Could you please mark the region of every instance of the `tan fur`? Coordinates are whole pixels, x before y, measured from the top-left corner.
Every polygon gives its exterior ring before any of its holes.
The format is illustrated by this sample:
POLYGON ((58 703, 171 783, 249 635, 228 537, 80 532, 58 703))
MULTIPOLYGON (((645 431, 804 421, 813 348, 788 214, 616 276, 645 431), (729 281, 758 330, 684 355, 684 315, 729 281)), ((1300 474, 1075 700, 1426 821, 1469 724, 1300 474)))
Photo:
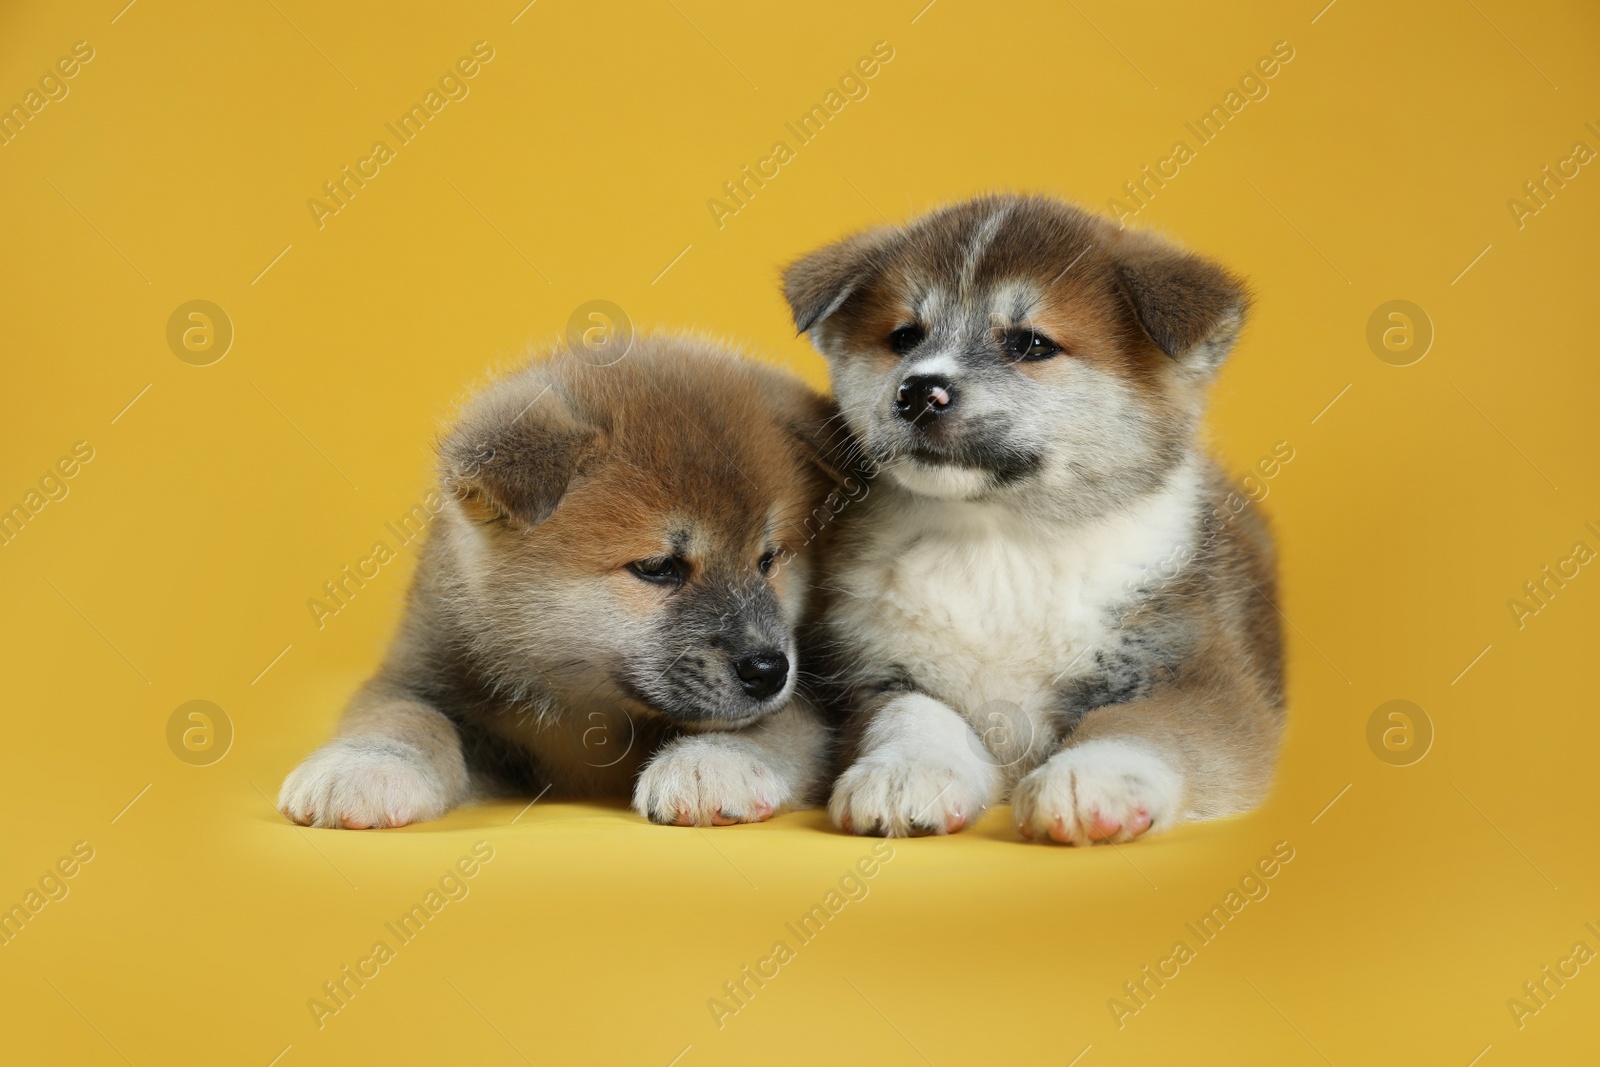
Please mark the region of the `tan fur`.
POLYGON ((638 810, 657 821, 705 824, 755 820, 811 801, 825 774, 825 730, 795 678, 801 668, 794 638, 810 589, 810 517, 832 483, 818 461, 830 407, 799 381, 698 340, 640 338, 621 363, 596 367, 581 352, 559 351, 496 383, 474 401, 441 446, 441 488, 446 504, 424 550, 400 632, 380 672, 351 702, 336 738, 287 778, 279 805, 294 821, 321 826, 392 826, 436 817, 473 794, 633 796, 638 810), (782 692, 754 695, 735 673, 739 659, 768 648, 790 660, 782 692), (669 557, 682 561, 682 583, 642 579, 629 564, 669 557))

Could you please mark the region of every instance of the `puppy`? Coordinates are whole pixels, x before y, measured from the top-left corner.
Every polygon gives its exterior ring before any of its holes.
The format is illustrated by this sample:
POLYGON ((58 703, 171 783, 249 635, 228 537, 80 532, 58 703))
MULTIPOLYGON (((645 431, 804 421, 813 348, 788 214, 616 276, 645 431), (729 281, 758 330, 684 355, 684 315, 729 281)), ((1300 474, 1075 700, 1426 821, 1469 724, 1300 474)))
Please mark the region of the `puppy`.
POLYGON ((811 801, 827 781, 826 733, 817 711, 797 689, 796 631, 810 588, 809 520, 830 484, 813 440, 832 409, 798 380, 695 340, 641 338, 622 361, 600 367, 579 351, 560 351, 495 384, 473 402, 441 447, 441 513, 427 540, 398 636, 381 668, 349 704, 336 737, 289 775, 278 798, 282 812, 301 825, 355 828, 392 827, 439 817, 471 795, 629 796, 636 810, 656 822, 701 825, 755 821, 811 801))
POLYGON ((875 480, 863 501, 841 514, 824 581, 829 594, 818 641, 847 711, 848 767, 834 786, 829 815, 840 828, 879 836, 953 832, 1008 795, 1022 836, 1077 844, 1114 841, 1255 806, 1269 786, 1283 715, 1272 545, 1257 516, 1227 507, 1230 486, 1197 441, 1207 388, 1240 330, 1249 300, 1240 282, 1216 264, 1048 198, 991 196, 948 207, 909 224, 857 234, 802 258, 786 270, 783 285, 797 325, 829 361, 837 403, 875 480))

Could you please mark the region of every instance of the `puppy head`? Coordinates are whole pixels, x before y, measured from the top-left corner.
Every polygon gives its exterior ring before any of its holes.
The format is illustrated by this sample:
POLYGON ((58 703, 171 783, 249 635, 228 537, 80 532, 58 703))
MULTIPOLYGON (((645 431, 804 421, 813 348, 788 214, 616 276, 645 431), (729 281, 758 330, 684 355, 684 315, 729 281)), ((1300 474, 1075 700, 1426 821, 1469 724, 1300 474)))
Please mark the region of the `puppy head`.
POLYGON ((984 197, 941 210, 907 224, 854 235, 802 258, 786 269, 783 286, 797 325, 829 360, 838 405, 871 459, 900 484, 916 493, 959 500, 1013 494, 1054 501, 1082 515, 1099 514, 1136 492, 1154 487, 1186 455, 1202 410, 1204 389, 1238 334, 1249 300, 1239 280, 1205 260, 1065 204, 1039 197, 984 197))
POLYGON ((448 537, 464 622, 476 626, 478 650, 502 678, 531 674, 571 709, 605 702, 708 728, 739 726, 783 705, 793 693, 798 665, 794 633, 807 591, 808 522, 830 484, 813 451, 830 412, 827 403, 796 380, 701 343, 665 338, 637 340, 626 360, 596 367, 570 352, 561 352, 502 383, 479 399, 444 446, 444 480, 458 520, 448 537))

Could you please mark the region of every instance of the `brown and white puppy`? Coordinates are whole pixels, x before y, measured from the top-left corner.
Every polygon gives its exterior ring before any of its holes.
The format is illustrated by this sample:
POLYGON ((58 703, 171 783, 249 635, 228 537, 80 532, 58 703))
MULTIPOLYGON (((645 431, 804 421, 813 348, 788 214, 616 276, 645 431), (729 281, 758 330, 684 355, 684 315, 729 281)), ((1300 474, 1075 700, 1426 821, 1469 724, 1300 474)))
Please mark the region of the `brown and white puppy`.
POLYGON ((1000 195, 958 204, 905 225, 863 232, 806 256, 787 269, 783 284, 798 327, 828 359, 842 415, 876 478, 866 498, 840 516, 824 582, 829 594, 817 646, 835 654, 829 669, 849 714, 849 765, 834 787, 829 814, 842 829, 885 835, 954 832, 1008 793, 1022 835, 1073 843, 1113 841, 1255 806, 1269 787, 1282 720, 1281 666, 1271 542, 1256 516, 1225 507, 1230 487, 1197 440, 1207 388, 1240 329, 1249 300, 1240 281, 1208 261, 1054 200, 1000 195))
POLYGON ((442 446, 440 478, 444 507, 425 545, 402 627, 382 667, 349 704, 336 737, 287 777, 278 807, 297 823, 327 827, 380 828, 437 818, 470 796, 505 793, 632 797, 635 809, 657 822, 701 825, 751 821, 815 801, 828 776, 825 726, 797 686, 796 632, 810 587, 807 520, 831 487, 813 445, 832 408, 796 379, 693 339, 640 339, 621 362, 595 366, 585 351, 560 351, 496 383, 472 403, 442 446))

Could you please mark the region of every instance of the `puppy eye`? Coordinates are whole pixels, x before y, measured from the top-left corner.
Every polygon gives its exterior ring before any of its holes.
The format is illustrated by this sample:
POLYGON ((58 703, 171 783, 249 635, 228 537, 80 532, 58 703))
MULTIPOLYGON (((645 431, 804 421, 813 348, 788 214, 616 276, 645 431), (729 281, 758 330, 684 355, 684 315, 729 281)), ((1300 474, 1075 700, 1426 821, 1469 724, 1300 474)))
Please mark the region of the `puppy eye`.
POLYGON ((781 551, 775 550, 767 553, 758 561, 758 568, 761 574, 765 576, 770 574, 775 563, 781 551))
POLYGON ((908 325, 896 329, 888 337, 888 346, 898 355, 906 355, 917 347, 925 338, 925 331, 917 325, 908 325))
POLYGON ((689 564, 681 558, 672 556, 662 556, 632 562, 627 565, 627 569, 643 580, 658 584, 677 586, 686 581, 689 571, 689 564))
POLYGON ((1007 332, 1005 339, 1005 347, 1008 354, 1018 361, 1038 361, 1050 358, 1060 353, 1062 349, 1054 342, 1044 335, 1029 329, 1020 329, 1007 332))

